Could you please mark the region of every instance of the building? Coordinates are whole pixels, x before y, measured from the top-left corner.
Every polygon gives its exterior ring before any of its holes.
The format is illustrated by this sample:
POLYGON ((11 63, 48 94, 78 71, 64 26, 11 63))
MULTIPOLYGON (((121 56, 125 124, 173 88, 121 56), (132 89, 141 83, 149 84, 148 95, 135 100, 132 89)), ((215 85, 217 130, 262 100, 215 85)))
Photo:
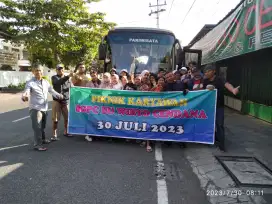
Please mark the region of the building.
POLYGON ((203 26, 203 27, 197 34, 190 42, 186 47, 188 48, 192 47, 195 43, 201 39, 209 32, 215 27, 216 27, 216 24, 207 24, 203 26))
POLYGON ((10 41, 6 41, 12 39, 11 35, 1 30, 0 31, 0 70, 19 70, 20 65, 21 66, 30 66, 30 62, 28 60, 28 54, 23 44, 19 44, 11 43, 10 41))
POLYGON ((211 30, 204 35, 196 36, 189 45, 192 49, 202 49, 202 65, 213 64, 217 67, 217 73, 224 77, 235 86, 240 86, 240 94, 236 96, 226 92, 225 103, 226 105, 243 113, 248 114, 266 121, 272 123, 272 79, 272 63, 271 59, 272 53, 272 17, 271 12, 264 12, 270 9, 267 6, 272 4, 272 0, 264 0, 260 1, 242 1, 224 18, 211 30), (259 13, 261 21, 256 22, 255 13, 255 8, 259 8, 262 10, 259 13), (261 5, 256 5, 257 2, 261 5))

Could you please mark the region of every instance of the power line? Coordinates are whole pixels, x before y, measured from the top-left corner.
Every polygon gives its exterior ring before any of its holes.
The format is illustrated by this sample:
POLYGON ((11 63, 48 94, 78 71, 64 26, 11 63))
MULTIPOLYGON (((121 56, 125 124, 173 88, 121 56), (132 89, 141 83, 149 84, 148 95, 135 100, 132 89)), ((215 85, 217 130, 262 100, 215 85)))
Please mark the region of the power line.
POLYGON ((169 16, 172 9, 173 4, 175 0, 172 0, 170 9, 168 15, 169 16))
POLYGON ((151 2, 149 5, 150 8, 155 7, 156 7, 156 11, 153 12, 151 9, 151 13, 150 11, 149 16, 153 15, 151 14, 156 14, 157 24, 157 28, 159 28, 159 13, 166 11, 165 9, 160 9, 161 6, 165 6, 167 5, 166 2, 166 0, 164 4, 159 4, 159 0, 157 0, 157 4, 155 5, 151 5, 151 2))
POLYGON ((197 0, 194 0, 194 1, 186 14, 181 24, 182 25, 186 19, 188 15, 193 7, 196 1, 197 0))

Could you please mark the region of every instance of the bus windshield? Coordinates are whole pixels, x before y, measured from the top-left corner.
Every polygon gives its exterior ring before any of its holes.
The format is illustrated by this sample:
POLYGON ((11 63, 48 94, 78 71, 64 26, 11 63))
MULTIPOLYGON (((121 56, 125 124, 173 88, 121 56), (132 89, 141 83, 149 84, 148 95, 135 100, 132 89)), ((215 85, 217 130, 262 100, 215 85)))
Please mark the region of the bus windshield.
POLYGON ((110 33, 107 38, 110 53, 113 66, 116 66, 118 72, 123 69, 127 69, 130 74, 138 74, 145 70, 149 70, 150 72, 157 73, 161 69, 168 70, 172 70, 172 63, 171 54, 175 39, 174 35, 168 34, 153 33, 133 32, 117 32, 115 33, 110 33))

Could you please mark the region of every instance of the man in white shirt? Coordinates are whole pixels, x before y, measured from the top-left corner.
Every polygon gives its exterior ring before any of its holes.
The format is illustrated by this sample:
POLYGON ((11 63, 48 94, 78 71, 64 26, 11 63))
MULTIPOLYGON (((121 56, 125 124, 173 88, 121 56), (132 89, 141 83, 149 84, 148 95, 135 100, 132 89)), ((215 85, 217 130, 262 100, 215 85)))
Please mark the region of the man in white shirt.
POLYGON ((33 72, 34 76, 31 80, 27 81, 24 92, 23 91, 22 99, 24 102, 28 101, 30 96, 29 106, 30 112, 30 117, 32 121, 32 126, 34 133, 34 149, 38 151, 45 151, 48 149, 44 147, 43 148, 43 144, 47 144, 51 142, 45 139, 45 131, 47 115, 48 107, 48 102, 47 95, 48 97, 48 92, 54 96, 54 97, 59 99, 63 99, 63 96, 55 91, 52 87, 48 81, 42 78, 43 67, 40 65, 35 65, 33 68, 33 72))

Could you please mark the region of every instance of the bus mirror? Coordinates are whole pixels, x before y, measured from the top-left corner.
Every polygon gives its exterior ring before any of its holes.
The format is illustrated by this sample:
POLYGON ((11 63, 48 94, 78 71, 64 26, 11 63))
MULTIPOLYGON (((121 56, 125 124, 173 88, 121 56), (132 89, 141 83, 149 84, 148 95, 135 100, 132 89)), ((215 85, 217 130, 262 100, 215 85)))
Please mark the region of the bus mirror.
POLYGON ((99 60, 105 60, 106 56, 106 49, 105 45, 101 44, 99 46, 99 60))
POLYGON ((176 64, 182 66, 183 64, 184 57, 184 53, 182 49, 177 49, 176 64))

